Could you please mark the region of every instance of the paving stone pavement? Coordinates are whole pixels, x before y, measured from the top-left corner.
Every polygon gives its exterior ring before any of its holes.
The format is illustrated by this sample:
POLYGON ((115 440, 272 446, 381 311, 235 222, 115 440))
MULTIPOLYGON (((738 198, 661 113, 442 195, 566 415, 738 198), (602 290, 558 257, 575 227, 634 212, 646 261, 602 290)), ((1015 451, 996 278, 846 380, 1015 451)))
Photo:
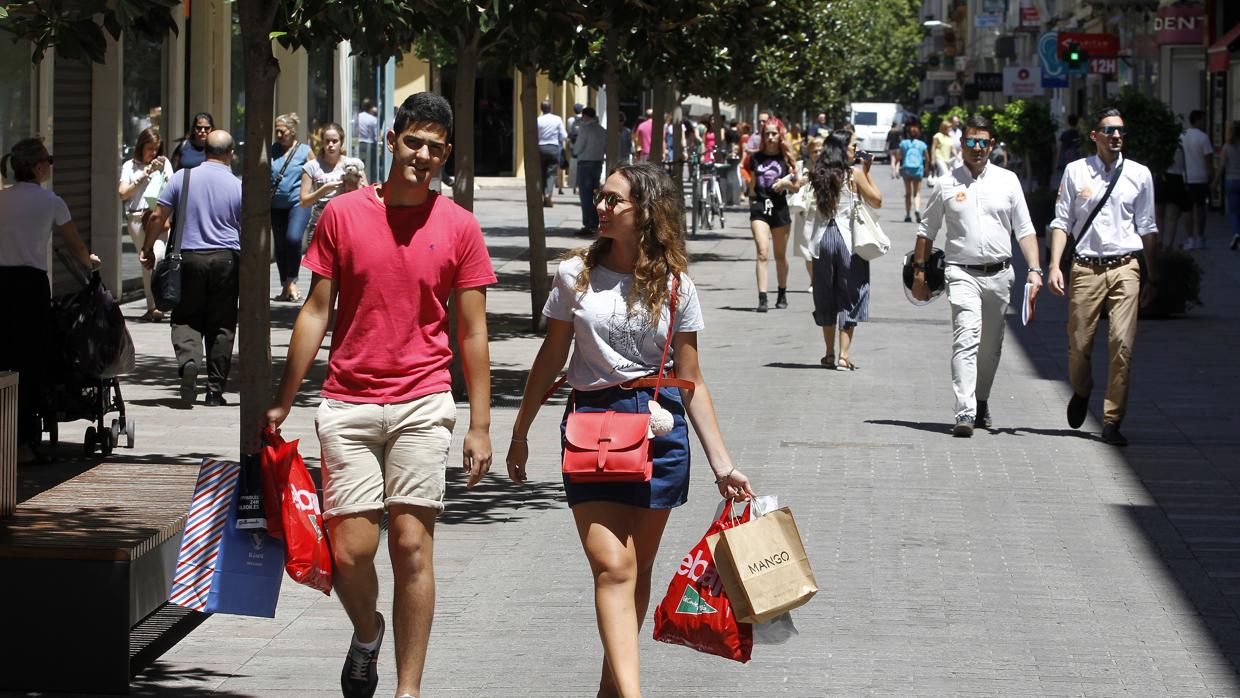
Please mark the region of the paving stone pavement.
MULTIPOLYGON (((886 202, 881 222, 894 241, 893 252, 873 264, 872 321, 859 327, 853 350, 856 372, 826 371, 817 362, 824 352, 801 260, 792 259, 788 310, 754 313, 753 249, 743 211, 731 211, 724 231, 704 231, 689 243, 707 325, 700 337, 703 364, 734 459, 763 493, 776 494, 794 510, 822 591, 793 616, 801 634, 783 646, 759 646, 746 666, 652 641, 648 622, 641 643, 646 695, 715 696, 720 690, 789 696, 1240 696, 1235 664, 1240 655, 1240 491, 1240 413, 1233 398, 1240 330, 1240 253, 1228 253, 1219 220, 1212 250, 1195 253, 1206 269, 1203 306, 1184 319, 1141 322, 1125 451, 1098 442, 1100 395, 1082 432, 1065 427, 1066 344, 1063 300, 1044 295, 1032 327, 1012 317, 991 404, 996 428, 967 440, 951 438, 950 327, 946 301, 917 309, 906 302, 898 280, 902 253, 912 248, 914 226, 900 222, 900 191, 879 171, 886 202)), ((489 479, 467 494, 458 467, 450 470, 449 504, 436 529, 438 604, 424 686, 424 696, 594 696, 601 652, 594 621, 590 578, 558 480, 557 404, 545 408, 531 431, 530 483, 518 489, 507 482, 502 462, 524 375, 541 340, 529 332, 522 191, 497 189, 480 192, 478 209, 501 282, 489 295, 496 405, 492 431, 497 463, 489 479)), ((287 581, 275 620, 215 615, 134 680, 134 696, 334 696, 350 632, 337 601, 287 581)), ((237 408, 177 410, 167 325, 132 324, 140 371, 124 385, 138 427, 137 447, 113 458, 133 462, 235 455, 237 408)), ((673 514, 656 568, 654 596, 657 601, 680 558, 704 532, 718 497, 699 447, 690 502, 673 514)), ((302 440, 302 454, 318 465, 312 418, 317 384, 307 385, 283 431, 302 440)), ((582 243, 567 234, 579 225, 578 210, 566 194, 547 212, 554 252, 582 243)), ((273 351, 279 371, 295 309, 278 303, 273 322, 273 351)), ((379 696, 393 695, 394 667, 390 638, 381 655, 379 696)), ((391 570, 380 553, 381 604, 390 605, 391 570)), ((91 462, 68 459, 48 472, 65 478, 91 462)), ((459 459, 464 412, 449 464, 459 459)))

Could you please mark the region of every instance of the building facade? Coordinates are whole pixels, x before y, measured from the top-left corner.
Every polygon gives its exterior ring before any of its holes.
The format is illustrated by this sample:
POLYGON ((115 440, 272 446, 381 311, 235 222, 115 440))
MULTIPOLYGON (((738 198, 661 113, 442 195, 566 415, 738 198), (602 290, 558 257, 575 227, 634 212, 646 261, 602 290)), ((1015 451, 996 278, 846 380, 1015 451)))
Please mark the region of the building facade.
MULTIPOLYGON (((0 41, 0 89, 8 98, 0 103, 0 148, 6 153, 14 142, 33 135, 41 136, 57 159, 50 187, 64 198, 86 243, 104 259, 103 282, 115 290, 138 280, 136 253, 122 228, 117 182, 121 164, 130 154, 137 135, 148 126, 160 130, 167 152, 186 134, 194 113, 210 112, 217 127, 230 130, 241 145, 244 138, 245 99, 242 43, 235 3, 224 0, 201 0, 174 8, 179 32, 160 41, 123 39, 110 42, 102 65, 58 60, 50 50, 39 64, 32 63, 29 43, 0 41)), ((377 105, 382 125, 389 127, 396 105, 410 94, 429 89, 451 97, 455 88, 452 69, 439 69, 413 57, 383 62, 351 54, 348 43, 293 52, 274 46, 281 70, 275 86, 275 114, 295 112, 301 116, 303 139, 325 124, 336 122, 346 130, 346 149, 356 153, 355 116, 365 98, 377 105)), ((477 84, 475 129, 479 176, 522 176, 519 75, 510 67, 480 72, 477 84)), ((591 103, 596 95, 579 84, 557 84, 540 77, 540 99, 551 99, 556 112, 567 117, 576 102, 591 103)), ((74 291, 74 283, 54 253, 60 241, 54 237, 48 255, 55 294, 74 291)), ((386 158, 377 169, 386 173, 386 158)))

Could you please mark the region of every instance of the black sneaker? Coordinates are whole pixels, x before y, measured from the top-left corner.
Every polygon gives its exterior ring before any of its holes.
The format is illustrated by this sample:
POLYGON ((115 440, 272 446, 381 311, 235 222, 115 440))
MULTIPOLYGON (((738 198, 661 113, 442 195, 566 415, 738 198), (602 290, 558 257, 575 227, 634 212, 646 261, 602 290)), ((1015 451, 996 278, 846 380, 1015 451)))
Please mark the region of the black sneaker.
POLYGON ((967 415, 958 418, 953 428, 952 433, 953 437, 968 438, 972 436, 974 429, 974 418, 967 415))
POLYGON ((373 650, 366 650, 351 642, 341 675, 341 687, 344 698, 372 698, 377 688, 377 662, 384 632, 384 620, 382 614, 376 613, 379 620, 379 642, 373 650))
POLYGON ((910 215, 906 215, 904 218, 904 222, 907 223, 911 223, 912 219, 910 215))
POLYGON ((208 390, 203 403, 207 406, 225 406, 228 404, 222 393, 208 390))
POLYGON ((1100 437, 1103 442, 1116 447, 1124 447, 1128 445, 1128 441, 1119 430, 1119 424, 1105 424, 1100 437))
POLYGON ((777 293, 777 298, 775 306, 778 309, 786 309, 788 305, 786 294, 786 289, 779 289, 777 293))
POLYGON ((988 407, 988 401, 978 401, 977 406, 977 413, 974 419, 973 424, 974 428, 983 429, 988 429, 992 426, 992 422, 988 407))
POLYGON ((759 293, 759 302, 757 307, 756 312, 763 313, 768 312, 768 298, 766 293, 759 293))
POLYGON ((195 361, 192 360, 185 363, 180 370, 180 399, 183 406, 192 407, 196 399, 196 382, 198 373, 195 361))
POLYGON ((1074 429, 1079 428, 1085 420, 1088 410, 1088 396, 1079 395, 1074 393, 1067 406, 1067 421, 1070 427, 1074 429))
POLYGON ((920 212, 916 212, 915 214, 916 221, 919 225, 922 221, 922 218, 920 212))

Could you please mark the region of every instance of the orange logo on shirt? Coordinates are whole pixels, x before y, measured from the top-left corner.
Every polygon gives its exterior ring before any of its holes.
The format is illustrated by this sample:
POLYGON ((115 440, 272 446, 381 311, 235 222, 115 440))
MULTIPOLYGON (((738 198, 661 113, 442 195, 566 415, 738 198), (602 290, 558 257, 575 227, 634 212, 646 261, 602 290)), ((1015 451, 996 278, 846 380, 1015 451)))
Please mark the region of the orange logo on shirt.
POLYGON ((955 194, 955 202, 961 203, 965 201, 967 197, 966 192, 962 190, 955 194))
POLYGON ((1092 190, 1090 187, 1086 186, 1079 192, 1078 196, 1081 198, 1088 199, 1092 197, 1092 190))

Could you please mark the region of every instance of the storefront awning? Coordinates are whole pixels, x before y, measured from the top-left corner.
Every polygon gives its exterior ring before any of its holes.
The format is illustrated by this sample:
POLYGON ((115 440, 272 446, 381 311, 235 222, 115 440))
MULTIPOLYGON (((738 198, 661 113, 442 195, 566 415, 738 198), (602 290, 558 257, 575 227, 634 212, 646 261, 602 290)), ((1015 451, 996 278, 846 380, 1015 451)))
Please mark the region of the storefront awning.
POLYGON ((1240 43, 1240 23, 1238 23, 1211 45, 1208 50, 1207 64, 1209 72, 1225 72, 1228 68, 1232 47, 1240 43))

